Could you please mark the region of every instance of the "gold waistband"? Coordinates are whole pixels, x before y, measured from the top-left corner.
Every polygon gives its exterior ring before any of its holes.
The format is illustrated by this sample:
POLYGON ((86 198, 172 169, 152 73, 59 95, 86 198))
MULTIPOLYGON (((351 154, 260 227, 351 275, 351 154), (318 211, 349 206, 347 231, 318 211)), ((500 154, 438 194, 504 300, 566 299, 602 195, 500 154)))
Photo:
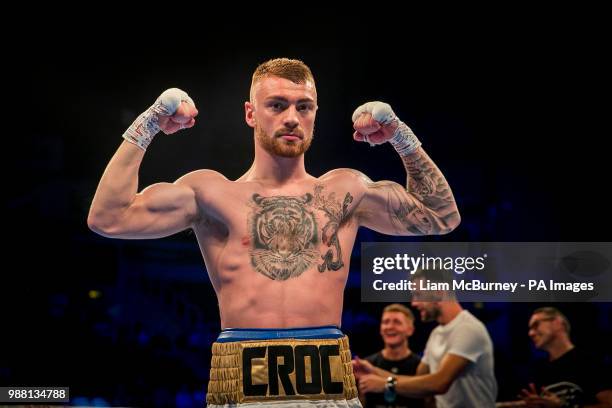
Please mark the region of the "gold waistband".
POLYGON ((357 397, 357 391, 351 365, 351 355, 347 336, 337 339, 323 339, 309 340, 295 339, 213 343, 210 377, 208 386, 207 403, 220 405, 246 402, 278 400, 352 399, 357 397))

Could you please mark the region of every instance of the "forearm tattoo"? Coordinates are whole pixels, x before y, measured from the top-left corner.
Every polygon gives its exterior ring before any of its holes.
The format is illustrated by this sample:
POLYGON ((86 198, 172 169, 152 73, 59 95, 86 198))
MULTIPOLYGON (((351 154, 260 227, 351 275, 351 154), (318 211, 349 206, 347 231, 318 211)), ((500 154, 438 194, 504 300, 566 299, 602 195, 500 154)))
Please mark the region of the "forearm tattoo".
POLYGON ((418 149, 414 153, 401 157, 408 175, 407 192, 411 195, 407 199, 405 194, 399 194, 394 189, 390 193, 390 204, 397 200, 392 216, 402 223, 408 231, 418 234, 438 234, 447 229, 448 224, 459 216, 453 196, 449 185, 441 172, 430 158, 422 149, 418 149), (396 195, 395 199, 391 199, 391 195, 396 195))
MULTIPOLYGON (((373 182, 361 172, 355 172, 369 189, 379 190, 378 196, 383 196, 387 215, 395 233, 403 236, 407 231, 416 235, 426 235, 439 234, 450 230, 449 225, 458 219, 459 215, 450 187, 441 172, 423 150, 419 148, 414 152, 402 158, 408 177, 407 187, 405 188, 395 182, 387 181, 373 182)), ((381 214, 365 210, 362 214, 374 219, 378 218, 381 214)))
POLYGON ((447 210, 454 206, 454 200, 449 185, 441 172, 433 162, 423 150, 419 149, 415 153, 402 157, 403 162, 408 175, 408 191, 419 199, 427 207, 437 212, 447 210))
POLYGON ((326 197, 323 193, 324 185, 315 185, 314 194, 308 193, 298 197, 288 196, 264 197, 255 193, 250 204, 252 211, 248 219, 252 245, 250 252, 251 262, 256 271, 274 280, 285 280, 299 276, 315 264, 319 256, 324 262, 318 266, 319 273, 328 270, 337 270, 343 267, 341 248, 338 238, 338 230, 349 215, 348 209, 353 198, 348 192, 342 202, 336 199, 333 192, 326 197), (322 230, 320 239, 314 209, 324 212, 328 219, 322 230), (330 248, 323 256, 318 252, 317 246, 321 241, 330 248))

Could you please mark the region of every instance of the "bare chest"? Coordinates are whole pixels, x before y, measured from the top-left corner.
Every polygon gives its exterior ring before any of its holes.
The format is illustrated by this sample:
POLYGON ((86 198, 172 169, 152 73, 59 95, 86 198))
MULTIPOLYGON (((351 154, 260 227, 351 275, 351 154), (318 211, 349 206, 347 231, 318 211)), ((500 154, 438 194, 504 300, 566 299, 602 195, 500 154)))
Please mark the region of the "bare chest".
POLYGON ((242 248, 249 255, 251 264, 256 271, 274 280, 284 280, 298 276, 315 265, 320 272, 341 269, 345 264, 343 257, 343 247, 351 246, 357 228, 351 229, 351 212, 354 199, 352 194, 338 186, 334 188, 324 184, 316 184, 295 191, 272 192, 235 183, 234 188, 214 195, 207 203, 207 216, 203 219, 200 234, 218 234, 217 239, 222 239, 232 248, 242 248))

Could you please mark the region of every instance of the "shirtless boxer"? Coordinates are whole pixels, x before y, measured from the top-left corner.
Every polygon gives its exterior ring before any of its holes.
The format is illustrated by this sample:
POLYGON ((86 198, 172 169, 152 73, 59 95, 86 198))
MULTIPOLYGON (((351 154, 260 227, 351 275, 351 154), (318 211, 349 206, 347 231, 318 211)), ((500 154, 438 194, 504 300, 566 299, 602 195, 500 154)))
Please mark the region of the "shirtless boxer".
POLYGON ((423 150, 410 128, 399 120, 387 104, 372 102, 360 106, 353 115, 355 141, 367 141, 372 145, 390 142, 402 158, 408 175, 407 188, 390 181, 373 182, 357 170, 335 169, 318 178, 306 173, 303 155, 312 142, 317 105, 316 87, 310 69, 300 61, 282 58, 268 61, 258 66, 253 75, 249 101, 244 104, 246 123, 254 129, 255 155, 252 166, 238 180, 229 180, 214 170, 197 170, 182 177, 173 183, 157 183, 138 192, 138 171, 147 147, 159 130, 169 134, 194 126, 197 110, 189 95, 178 89, 169 89, 127 129, 122 143, 103 174, 90 209, 88 224, 92 230, 106 237, 129 239, 161 238, 191 228, 196 236, 219 303, 222 332, 214 345, 207 401, 209 406, 266 404, 274 402, 274 406, 296 406, 296 401, 321 406, 359 407, 347 339, 340 330, 344 288, 349 270, 350 256, 358 228, 364 226, 390 235, 424 235, 449 233, 459 224, 460 218, 451 190, 443 175, 423 150))

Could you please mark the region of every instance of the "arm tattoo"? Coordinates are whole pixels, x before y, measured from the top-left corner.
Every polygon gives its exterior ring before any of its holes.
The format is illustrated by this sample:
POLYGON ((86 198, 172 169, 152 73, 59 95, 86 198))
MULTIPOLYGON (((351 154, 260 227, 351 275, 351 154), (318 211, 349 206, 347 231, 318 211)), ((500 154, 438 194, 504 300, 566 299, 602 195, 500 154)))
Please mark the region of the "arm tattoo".
MULTIPOLYGON (((449 224, 458 219, 459 215, 451 190, 443 175, 433 162, 420 147, 414 152, 402 158, 408 177, 407 188, 403 188, 399 184, 388 181, 373 182, 364 175, 359 174, 368 188, 379 189, 387 194, 386 207, 390 222, 396 234, 403 235, 407 231, 416 235, 426 235, 439 234, 450 230, 449 224)), ((373 218, 379 214, 371 214, 373 218)))
POLYGON ((399 185, 395 184, 389 189, 388 202, 388 211, 391 223, 398 234, 408 231, 416 235, 428 235, 436 232, 436 224, 435 219, 431 213, 420 203, 413 197, 401 198, 406 196, 405 192, 399 185))
POLYGON ((401 157, 408 175, 408 182, 407 191, 414 199, 401 199, 406 195, 397 195, 397 191, 394 192, 399 201, 399 207, 395 207, 393 214, 405 226, 407 230, 416 234, 438 234, 447 228, 448 223, 459 216, 451 190, 446 180, 441 172, 425 152, 420 147, 414 153, 401 157))
POLYGON ((396 234, 401 235, 408 231, 416 235, 426 235, 436 233, 436 221, 434 215, 420 202, 413 195, 407 194, 405 189, 395 182, 388 181, 370 182, 367 188, 378 189, 387 194, 386 203, 386 212, 396 234))
POLYGON ((454 207, 454 200, 449 186, 442 173, 424 151, 419 149, 414 153, 401 158, 408 174, 408 191, 417 197, 426 207, 436 211, 442 211, 450 207, 454 207))
POLYGON ((314 189, 315 195, 315 207, 323 211, 329 220, 323 228, 322 233, 322 241, 330 248, 322 257, 323 263, 317 267, 321 273, 327 270, 334 271, 338 270, 344 266, 342 259, 341 249, 337 234, 339 229, 342 224, 348 217, 349 212, 348 207, 353 200, 352 195, 347 192, 342 203, 336 199, 334 191, 326 197, 322 194, 323 185, 316 185, 314 189), (334 249, 336 258, 334 261, 334 249))

